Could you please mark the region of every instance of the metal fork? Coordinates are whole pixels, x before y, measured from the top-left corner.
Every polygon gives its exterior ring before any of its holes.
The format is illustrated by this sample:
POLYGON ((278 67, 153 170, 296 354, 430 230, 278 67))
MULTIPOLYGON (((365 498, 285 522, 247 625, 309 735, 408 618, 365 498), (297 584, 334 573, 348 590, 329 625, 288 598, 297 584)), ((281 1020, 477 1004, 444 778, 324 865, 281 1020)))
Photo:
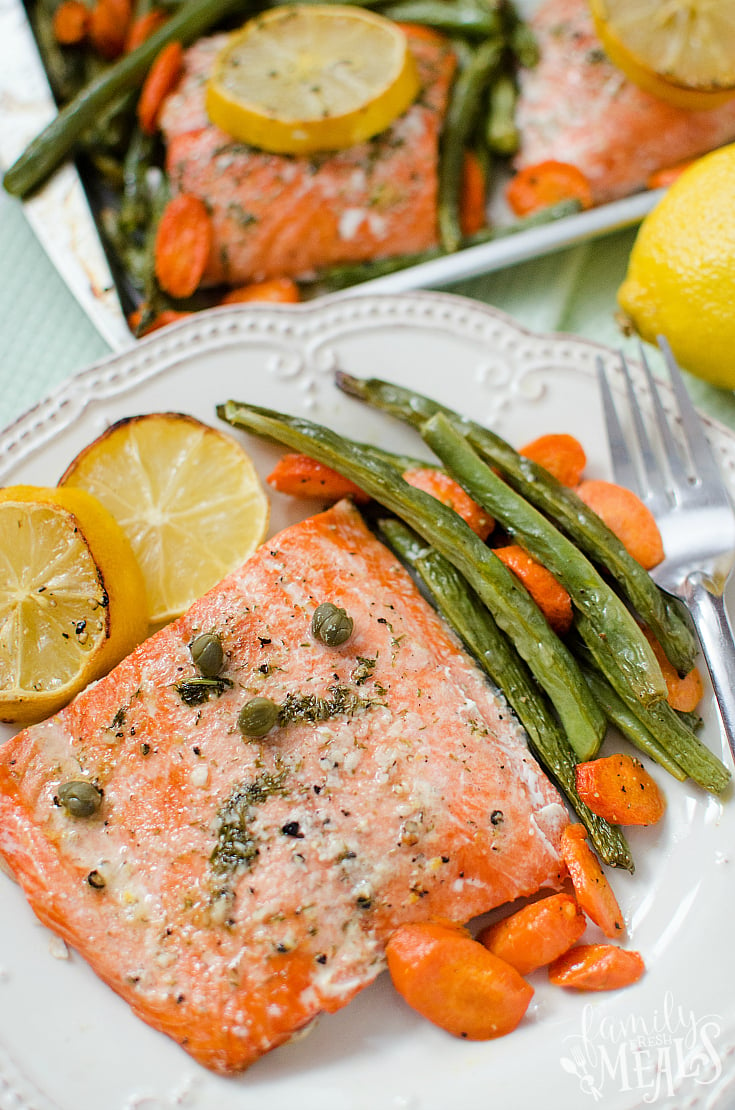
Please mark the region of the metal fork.
POLYGON ((697 632, 718 703, 723 728, 732 752, 735 757, 735 645, 723 595, 735 563, 735 511, 669 345, 664 336, 656 339, 665 360, 678 410, 679 437, 675 435, 660 393, 641 348, 641 362, 653 411, 656 439, 647 431, 624 354, 620 353, 636 456, 628 448, 601 358, 596 361, 615 481, 636 492, 653 513, 661 530, 666 558, 652 573, 657 584, 685 602, 697 632))

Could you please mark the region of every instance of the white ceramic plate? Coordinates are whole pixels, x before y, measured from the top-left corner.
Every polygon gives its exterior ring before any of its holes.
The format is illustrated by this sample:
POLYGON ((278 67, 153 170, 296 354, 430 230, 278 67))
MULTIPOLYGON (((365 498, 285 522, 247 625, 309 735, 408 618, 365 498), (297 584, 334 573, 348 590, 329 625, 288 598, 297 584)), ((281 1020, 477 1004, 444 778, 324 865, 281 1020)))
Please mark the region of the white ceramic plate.
MULTIPOLYGON (((68 163, 23 204, 27 218, 58 271, 95 326, 114 350, 122 350, 133 342, 119 304, 108 264, 101 246, 82 185, 72 164, 68 163)), ((649 191, 529 230, 361 284, 358 292, 397 292, 446 285, 551 252, 639 222, 660 198, 660 191, 649 191)), ((56 112, 42 65, 25 14, 23 0, 0 0, 0 164, 10 165, 56 112)), ((517 0, 518 9, 528 17, 539 5, 539 0, 517 0)))
MULTIPOLYGON (((414 1015, 393 992, 385 974, 340 1013, 324 1019, 306 1039, 273 1052, 240 1078, 226 1080, 203 1071, 167 1038, 149 1029, 73 954, 63 960, 58 943, 34 919, 16 885, 0 874, 0 1110, 311 1110, 528 1110, 582 1110, 603 1098, 606 1110, 628 1110, 653 1104, 659 1110, 730 1110, 735 1103, 735 966, 730 925, 735 904, 731 858, 735 840, 735 806, 657 775, 668 796, 668 812, 659 826, 630 833, 638 873, 612 876, 628 925, 627 944, 643 952, 649 969, 640 983, 625 991, 586 997, 551 988, 541 972, 532 977, 537 995, 517 1032, 499 1041, 475 1045, 455 1040, 414 1015)), ((488 423, 517 446, 547 430, 577 433, 588 450, 591 476, 609 473, 603 425, 593 371, 597 354, 614 368, 614 353, 573 337, 531 335, 501 313, 460 298, 427 293, 356 298, 296 307, 243 306, 203 313, 83 372, 0 435, 0 482, 54 483, 76 452, 115 418, 174 407, 216 424, 215 403, 234 397, 309 416, 358 438, 413 452, 421 449, 413 432, 341 395, 332 384, 336 366, 361 376, 376 374, 419 389, 488 423)), ((735 490, 735 437, 721 426, 705 421, 724 471, 735 490)), ((704 700, 704 738, 725 760, 710 694, 704 700)), ((296 518, 290 498, 274 498, 273 530, 296 518)), ((265 474, 279 451, 249 440, 258 469, 265 474)))

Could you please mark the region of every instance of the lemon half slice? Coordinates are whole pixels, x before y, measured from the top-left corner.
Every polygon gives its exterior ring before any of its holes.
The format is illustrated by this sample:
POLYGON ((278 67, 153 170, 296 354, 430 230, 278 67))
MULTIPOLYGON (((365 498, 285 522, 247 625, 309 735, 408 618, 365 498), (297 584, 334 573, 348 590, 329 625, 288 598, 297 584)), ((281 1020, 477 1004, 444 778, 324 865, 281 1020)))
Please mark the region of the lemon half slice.
POLYGON ((129 544, 119 526, 99 502, 82 490, 16 486, 0 490, 0 720, 25 724, 40 720, 59 709, 87 684, 106 673, 144 638, 149 628, 142 575, 129 544))
POLYGON ((157 413, 125 419, 112 426, 74 459, 61 479, 61 485, 84 488, 98 498, 115 518, 129 539, 143 573, 151 623, 157 627, 181 614, 199 597, 242 563, 265 537, 269 518, 269 503, 250 457, 233 438, 185 414, 157 413))
POLYGON ((735 6, 721 0, 589 0, 597 32, 608 56, 634 83, 658 98, 683 108, 706 109, 717 107, 735 95, 735 6))
POLYGON ((239 140, 270 152, 296 154, 347 148, 384 130, 412 103, 420 88, 418 73, 404 33, 398 25, 368 10, 343 5, 308 5, 276 7, 250 20, 240 32, 235 33, 217 58, 206 92, 206 108, 213 123, 239 140))

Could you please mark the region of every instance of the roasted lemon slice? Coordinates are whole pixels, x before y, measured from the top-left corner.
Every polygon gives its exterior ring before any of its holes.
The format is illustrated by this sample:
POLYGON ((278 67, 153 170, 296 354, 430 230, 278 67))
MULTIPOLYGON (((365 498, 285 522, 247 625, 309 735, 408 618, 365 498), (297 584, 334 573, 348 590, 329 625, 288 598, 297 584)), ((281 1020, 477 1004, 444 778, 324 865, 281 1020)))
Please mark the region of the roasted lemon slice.
POLYGON ((342 5, 307 5, 276 7, 250 20, 241 31, 235 33, 216 59, 206 94, 207 111, 213 123, 237 139, 270 152, 296 154, 347 148, 384 130, 414 101, 420 86, 416 66, 403 30, 395 23, 365 9, 347 7, 342 5))
POLYGON ((0 720, 28 724, 54 713, 90 682, 106 673, 148 633, 148 619, 142 575, 127 539, 111 515, 96 499, 82 490, 16 486, 0 489, 0 720))
POLYGON ((125 419, 112 426, 74 459, 60 481, 64 487, 80 487, 95 495, 116 519, 130 541, 143 573, 152 626, 157 627, 181 614, 196 599, 242 563, 265 537, 269 518, 269 503, 249 455, 231 437, 189 416, 173 413, 155 413, 125 419))
POLYGON ((735 7, 721 0, 590 0, 596 29, 607 54, 629 79, 654 96, 683 108, 704 109, 716 107, 735 95, 735 7))

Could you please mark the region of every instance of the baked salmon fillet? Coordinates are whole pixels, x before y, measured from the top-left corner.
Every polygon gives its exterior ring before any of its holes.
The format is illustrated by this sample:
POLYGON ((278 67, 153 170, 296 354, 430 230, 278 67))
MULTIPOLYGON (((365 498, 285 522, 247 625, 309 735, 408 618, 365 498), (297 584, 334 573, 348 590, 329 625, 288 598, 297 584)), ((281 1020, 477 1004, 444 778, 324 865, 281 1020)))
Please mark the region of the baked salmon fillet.
POLYGON ((175 1039, 200 1063, 221 1073, 237 1072, 326 1012, 337 1011, 380 973, 386 939, 400 923, 438 917, 462 922, 501 903, 558 883, 564 871, 558 843, 569 816, 560 798, 526 749, 522 729, 390 552, 373 537, 350 502, 344 503, 276 535, 239 569, 55 716, 16 735, 0 749, 0 852, 40 920, 67 940, 144 1021, 175 1039), (345 607, 355 623, 351 639, 332 648, 313 637, 309 626, 316 605, 327 600, 345 607), (199 687, 189 645, 204 631, 220 635, 225 655, 220 682, 199 687), (256 695, 279 705, 279 723, 261 739, 247 738, 237 725, 241 708, 256 695), (60 797, 64 783, 91 782, 103 796, 91 816, 72 816, 60 797))
POLYGON ((607 202, 642 190, 653 172, 693 158, 735 138, 735 99, 716 109, 694 111, 677 108, 651 96, 630 82, 607 58, 595 32, 587 0, 545 0, 531 21, 542 54, 537 67, 522 71, 516 117, 521 136, 521 149, 514 163, 517 169, 552 159, 576 165, 588 178, 595 203, 607 202))
POLYGON ((193 194, 205 202, 212 219, 213 242, 203 284, 236 284, 277 276, 305 277, 329 265, 420 251, 437 243, 437 179, 439 138, 456 61, 450 42, 434 33, 406 27, 410 45, 416 60, 422 91, 413 105, 379 136, 336 153, 293 156, 269 154, 240 143, 210 123, 205 106, 205 87, 215 59, 229 36, 217 35, 200 40, 186 52, 183 77, 162 108, 160 124, 166 146, 166 168, 172 192, 193 194))

